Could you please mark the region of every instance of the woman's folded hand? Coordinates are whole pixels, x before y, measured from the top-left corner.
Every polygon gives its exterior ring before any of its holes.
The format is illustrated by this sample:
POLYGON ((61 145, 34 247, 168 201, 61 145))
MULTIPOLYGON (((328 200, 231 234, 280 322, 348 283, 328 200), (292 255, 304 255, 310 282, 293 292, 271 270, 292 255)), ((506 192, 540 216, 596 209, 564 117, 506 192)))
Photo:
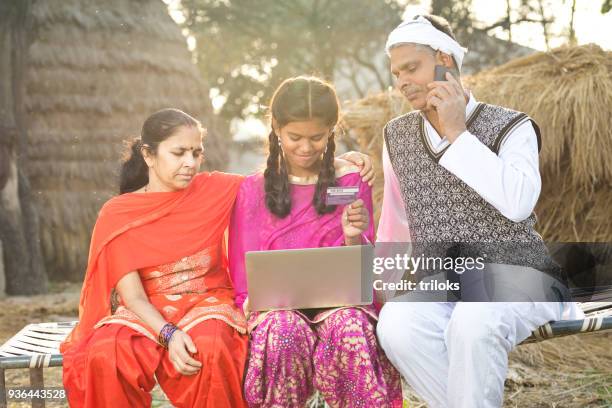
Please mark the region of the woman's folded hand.
POLYGON ((180 330, 176 330, 173 334, 168 345, 169 354, 169 358, 178 372, 184 375, 192 375, 197 373, 202 367, 202 363, 194 359, 192 356, 197 350, 192 340, 188 334, 180 330))

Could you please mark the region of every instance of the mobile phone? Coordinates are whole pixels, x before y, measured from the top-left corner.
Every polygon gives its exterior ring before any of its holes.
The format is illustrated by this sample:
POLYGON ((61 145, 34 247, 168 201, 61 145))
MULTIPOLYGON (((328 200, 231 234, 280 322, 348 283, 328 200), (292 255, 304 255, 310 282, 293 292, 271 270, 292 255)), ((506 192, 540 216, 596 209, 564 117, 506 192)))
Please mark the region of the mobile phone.
POLYGON ((446 77, 446 73, 451 71, 449 69, 444 66, 440 65, 435 65, 434 76, 434 81, 447 81, 446 77))

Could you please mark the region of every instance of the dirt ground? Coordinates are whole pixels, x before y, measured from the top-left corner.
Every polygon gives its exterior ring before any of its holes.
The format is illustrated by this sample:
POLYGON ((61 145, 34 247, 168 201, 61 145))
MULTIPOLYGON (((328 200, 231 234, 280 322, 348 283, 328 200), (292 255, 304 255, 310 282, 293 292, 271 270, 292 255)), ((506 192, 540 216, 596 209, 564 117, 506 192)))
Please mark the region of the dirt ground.
MULTIPOLYGON (((553 408, 602 407, 612 407, 612 332, 571 336, 518 347, 511 355, 506 387, 504 407, 553 408)), ((8 297, 0 300, 0 343, 5 342, 27 323, 69 320, 76 320, 80 285, 54 283, 49 294, 31 297, 8 297)), ((6 387, 29 386, 29 370, 6 370, 6 387)), ((61 387, 61 368, 45 369, 45 387, 61 387)), ((171 407, 160 389, 156 388, 153 393, 153 407, 171 407)), ((426 407, 411 393, 407 394, 411 407, 426 407)), ((68 406, 65 402, 47 402, 46 406, 51 408, 68 406)), ((9 402, 9 407, 29 407, 27 403, 9 402)))

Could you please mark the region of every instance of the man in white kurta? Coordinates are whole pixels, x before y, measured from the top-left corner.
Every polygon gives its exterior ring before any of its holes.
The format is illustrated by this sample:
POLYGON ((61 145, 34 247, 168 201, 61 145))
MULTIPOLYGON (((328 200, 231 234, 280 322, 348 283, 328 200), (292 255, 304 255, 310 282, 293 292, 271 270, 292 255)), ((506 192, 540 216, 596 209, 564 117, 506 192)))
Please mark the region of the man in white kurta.
MULTIPOLYGON (((410 137, 404 139, 402 132, 421 134, 424 154, 422 160, 432 160, 420 169, 432 169, 463 188, 453 190, 453 194, 471 194, 483 203, 478 206, 481 212, 490 211, 498 220, 501 238, 508 240, 539 237, 533 229, 533 213, 541 188, 538 159, 540 141, 537 126, 526 115, 490 105, 481 104, 460 84, 459 75, 465 50, 459 46, 445 20, 430 16, 420 17, 403 23, 390 34, 387 46, 392 72, 397 80, 397 86, 417 112, 390 122, 385 130, 385 145, 383 149, 384 191, 383 205, 377 236, 377 242, 405 242, 435 236, 437 228, 447 241, 455 241, 453 228, 444 228, 444 220, 461 210, 452 208, 440 209, 436 227, 430 229, 414 220, 420 191, 411 192, 407 186, 419 185, 418 177, 409 173, 416 168, 407 160, 421 160, 419 154, 401 145, 412 146, 410 137), (445 82, 434 81, 434 65, 442 65, 450 69, 445 82), (505 131, 499 137, 494 133, 500 126, 487 128, 487 121, 497 121, 505 131), (470 133, 469 126, 479 132, 470 133), (411 183, 402 183, 412 176, 411 183), (482 118, 485 111, 489 119, 482 118)), ((504 383, 510 350, 525 339, 540 325, 575 312, 573 304, 534 302, 510 303, 428 302, 411 302, 398 300, 385 303, 380 315, 377 332, 380 342, 388 357, 419 396, 432 407, 500 407, 503 402, 504 383)), ((474 232, 476 239, 490 233, 486 229, 474 232)), ((435 188, 444 188, 448 182, 435 188)))

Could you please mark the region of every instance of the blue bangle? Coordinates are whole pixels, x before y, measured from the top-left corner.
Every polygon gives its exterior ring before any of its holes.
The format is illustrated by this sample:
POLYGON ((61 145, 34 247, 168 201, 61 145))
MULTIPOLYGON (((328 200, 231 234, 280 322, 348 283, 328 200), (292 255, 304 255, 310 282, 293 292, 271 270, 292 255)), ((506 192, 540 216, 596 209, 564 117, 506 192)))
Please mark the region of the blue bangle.
POLYGON ((178 327, 171 323, 166 323, 162 328, 159 333, 158 338, 158 342, 166 349, 168 349, 168 346, 171 339, 175 331, 178 330, 178 327))

